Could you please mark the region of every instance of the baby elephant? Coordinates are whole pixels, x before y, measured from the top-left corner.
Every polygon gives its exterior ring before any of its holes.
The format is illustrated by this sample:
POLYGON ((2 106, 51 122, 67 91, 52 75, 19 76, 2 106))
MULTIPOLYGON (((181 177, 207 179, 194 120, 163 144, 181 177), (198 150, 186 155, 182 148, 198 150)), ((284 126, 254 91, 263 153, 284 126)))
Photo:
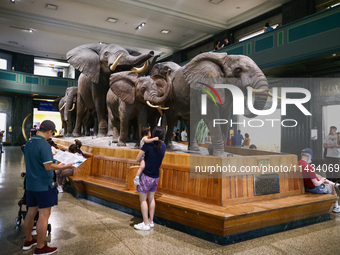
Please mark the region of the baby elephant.
POLYGON ((126 146, 126 141, 128 134, 128 125, 130 120, 137 117, 139 134, 140 136, 142 126, 150 126, 152 128, 156 126, 163 110, 167 109, 160 106, 166 102, 167 98, 165 91, 168 88, 166 78, 162 76, 158 75, 151 77, 140 77, 136 72, 129 71, 112 74, 110 77, 110 88, 107 94, 107 102, 109 121, 109 131, 113 132, 113 140, 115 143, 118 139, 118 146, 126 146))

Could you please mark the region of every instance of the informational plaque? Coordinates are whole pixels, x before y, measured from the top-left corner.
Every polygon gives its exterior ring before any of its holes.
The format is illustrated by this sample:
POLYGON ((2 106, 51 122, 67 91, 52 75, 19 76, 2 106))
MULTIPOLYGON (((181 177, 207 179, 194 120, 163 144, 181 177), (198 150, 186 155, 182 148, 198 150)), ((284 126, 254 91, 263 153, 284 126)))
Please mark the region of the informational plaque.
POLYGON ((264 174, 260 175, 254 175, 254 194, 255 196, 272 194, 279 193, 280 193, 279 174, 264 174))

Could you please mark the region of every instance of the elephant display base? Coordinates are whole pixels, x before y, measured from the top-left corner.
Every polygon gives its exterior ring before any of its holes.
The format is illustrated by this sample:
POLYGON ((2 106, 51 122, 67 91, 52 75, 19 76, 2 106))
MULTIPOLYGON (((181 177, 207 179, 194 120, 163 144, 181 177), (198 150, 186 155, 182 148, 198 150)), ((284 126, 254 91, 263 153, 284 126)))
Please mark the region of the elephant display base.
MULTIPOLYGON (((279 174, 280 188, 279 193, 264 195, 254 195, 254 174, 247 173, 228 176, 193 178, 198 176, 191 171, 190 165, 195 159, 199 161, 207 157, 200 155, 192 155, 185 153, 176 153, 167 151, 160 169, 160 178, 157 191, 155 195, 156 203, 155 222, 169 226, 220 244, 228 244, 253 238, 330 219, 329 210, 337 197, 330 194, 305 194, 301 173, 288 172, 279 174)), ((140 213, 139 197, 133 182, 136 172, 139 167, 135 159, 139 151, 132 148, 118 148, 110 146, 93 146, 86 144, 92 140, 84 138, 82 149, 88 159, 74 171, 74 176, 70 177, 72 186, 79 192, 79 196, 132 213, 140 213)), ((255 166, 261 163, 268 162, 274 165, 294 165, 297 161, 297 155, 285 154, 231 147, 226 149, 229 153, 243 155, 238 157, 227 157, 223 158, 209 157, 212 165, 222 162, 239 167, 243 165, 255 166)), ((74 140, 67 139, 55 139, 56 144, 66 149, 74 140)), ((109 136, 105 142, 110 141, 109 136)))

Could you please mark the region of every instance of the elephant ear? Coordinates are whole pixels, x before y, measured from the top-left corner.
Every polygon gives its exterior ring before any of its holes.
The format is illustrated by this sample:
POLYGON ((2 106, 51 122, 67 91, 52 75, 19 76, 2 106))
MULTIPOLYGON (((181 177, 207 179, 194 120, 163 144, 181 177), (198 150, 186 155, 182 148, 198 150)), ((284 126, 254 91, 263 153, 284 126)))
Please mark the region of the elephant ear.
MULTIPOLYGON (((215 53, 209 52, 200 54, 194 58, 187 64, 183 68, 183 75, 186 81, 190 84, 190 88, 195 90, 204 89, 210 90, 209 86, 213 87, 214 84, 225 83, 225 68, 223 64, 224 63, 224 59, 228 55, 225 53, 215 53)), ((225 101, 225 93, 224 89, 215 89, 215 91, 210 91, 214 94, 216 93, 219 95, 222 105, 225 101)), ((219 100, 215 100, 219 103, 220 104, 219 100)))
POLYGON ((135 84, 139 75, 132 71, 128 71, 130 72, 123 72, 115 73, 110 75, 110 86, 113 93, 126 103, 129 104, 133 104, 135 101, 135 84))
POLYGON ((100 69, 100 58, 99 53, 103 46, 104 45, 98 44, 86 44, 77 47, 71 50, 66 54, 67 60, 73 67, 77 69, 86 76, 94 83, 99 83, 100 69))

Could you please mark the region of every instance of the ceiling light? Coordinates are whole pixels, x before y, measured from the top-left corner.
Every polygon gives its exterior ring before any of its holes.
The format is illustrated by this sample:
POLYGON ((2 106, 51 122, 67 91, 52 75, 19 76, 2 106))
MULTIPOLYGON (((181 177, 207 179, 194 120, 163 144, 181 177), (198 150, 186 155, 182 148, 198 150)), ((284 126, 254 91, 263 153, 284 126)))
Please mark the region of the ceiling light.
POLYGON ((164 29, 160 32, 163 34, 167 34, 171 31, 164 29))
POLYGON ((50 4, 46 4, 46 8, 49 9, 53 10, 57 10, 58 6, 56 5, 50 4))
POLYGON ((8 26, 11 28, 17 29, 21 30, 25 32, 30 32, 31 34, 34 30, 30 28, 19 27, 15 26, 8 26))
POLYGON ((336 53, 333 53, 332 56, 335 57, 336 55, 336 53))
POLYGON ((107 19, 108 22, 113 23, 117 22, 117 19, 110 17, 107 19))
POLYGON ((139 30, 140 29, 146 25, 146 22, 142 22, 140 25, 135 28, 135 30, 139 30))
POLYGON ((209 0, 210 3, 214 4, 218 4, 224 0, 209 0))
POLYGON ((10 0, 11 3, 15 3, 15 0, 10 0))

